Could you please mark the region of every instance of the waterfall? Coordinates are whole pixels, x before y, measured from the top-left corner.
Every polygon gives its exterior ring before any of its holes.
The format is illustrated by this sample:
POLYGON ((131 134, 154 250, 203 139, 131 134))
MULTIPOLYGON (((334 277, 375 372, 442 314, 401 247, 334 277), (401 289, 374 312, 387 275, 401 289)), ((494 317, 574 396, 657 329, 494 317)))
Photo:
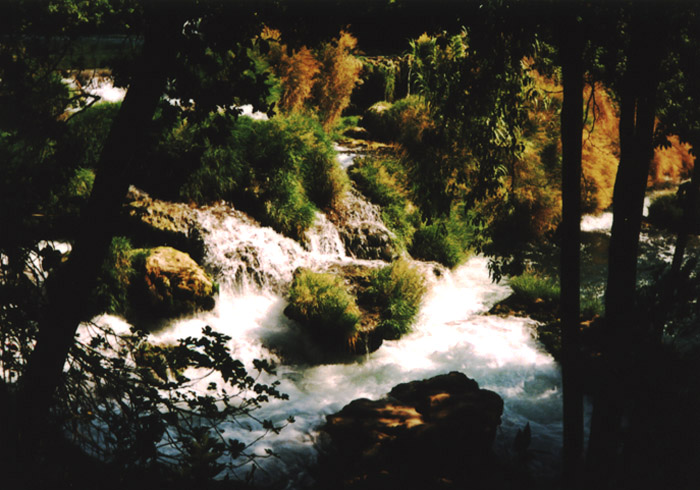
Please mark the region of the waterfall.
MULTIPOLYGON (((322 269, 332 263, 349 262, 377 265, 383 262, 354 259, 343 254, 333 224, 322 220, 312 233, 307 249, 223 204, 194 211, 206 246, 206 265, 216 273, 222 288, 215 309, 175 321, 169 328, 152 335, 153 342, 168 343, 185 336, 197 335, 205 324, 232 337, 230 345, 233 355, 249 366, 255 358, 270 358, 280 363, 277 373, 281 391, 289 395, 289 401, 273 400, 262 407, 256 416, 280 422, 291 415, 297 420, 276 436, 265 437, 255 445, 255 452, 263 455, 268 447, 281 456, 263 461, 266 472, 258 473, 261 482, 287 481, 287 489, 301 488, 312 482, 307 470, 324 444, 319 431, 327 415, 335 412, 354 399, 362 397, 379 398, 397 384, 456 370, 476 379, 482 387, 496 391, 504 398, 506 408, 496 445, 500 452, 508 454, 516 431, 530 421, 533 432, 532 448, 538 455, 533 463, 539 470, 556 474, 561 443, 561 385, 559 368, 551 357, 532 339, 534 321, 525 318, 493 316, 486 314, 491 305, 511 294, 509 286, 490 282, 486 258, 475 257, 452 272, 433 264, 419 263, 433 278, 413 332, 396 341, 387 341, 376 351, 349 363, 314 365, 303 360, 313 357, 313 349, 317 349, 283 313, 286 302, 282 293, 297 266, 322 269)), ((262 434, 262 429, 232 424, 222 429, 227 436, 250 442, 262 434)))
MULTIPOLYGON (((280 381, 279 391, 288 394, 290 400, 271 400, 256 412, 256 417, 280 423, 292 415, 296 421, 276 435, 268 435, 254 444, 253 453, 263 455, 271 448, 280 457, 261 460, 263 470, 256 473, 256 482, 292 489, 305 488, 313 482, 308 470, 326 443, 319 430, 327 416, 358 397, 379 398, 397 384, 457 370, 478 381, 481 387, 495 391, 505 399, 505 410, 495 449, 508 458, 517 429, 529 422, 532 428, 532 469, 539 474, 558 474, 562 433, 561 414, 561 378, 558 365, 533 338, 534 322, 528 318, 489 316, 490 306, 511 294, 509 286, 490 282, 487 258, 474 257, 453 271, 432 263, 413 262, 431 279, 413 331, 396 341, 386 341, 378 350, 345 363, 314 364, 319 349, 283 311, 286 305, 285 291, 297 266, 323 271, 338 264, 385 265, 384 261, 353 258, 343 247, 342 231, 321 214, 302 246, 223 203, 190 210, 205 244, 204 264, 220 284, 220 293, 214 309, 174 320, 168 327, 150 335, 151 342, 168 345, 183 337, 197 336, 206 325, 231 337, 228 346, 233 356, 251 368, 254 359, 270 359, 278 362, 277 376, 262 375, 261 382, 280 381)), ((251 443, 264 434, 264 429, 238 420, 220 428, 224 436, 251 443)), ((360 221, 376 228, 383 227, 377 208, 361 202, 360 221)), ((128 330, 128 324, 107 314, 93 321, 107 324, 119 331, 128 330)), ((190 389, 205 391, 210 379, 204 379, 190 389)))

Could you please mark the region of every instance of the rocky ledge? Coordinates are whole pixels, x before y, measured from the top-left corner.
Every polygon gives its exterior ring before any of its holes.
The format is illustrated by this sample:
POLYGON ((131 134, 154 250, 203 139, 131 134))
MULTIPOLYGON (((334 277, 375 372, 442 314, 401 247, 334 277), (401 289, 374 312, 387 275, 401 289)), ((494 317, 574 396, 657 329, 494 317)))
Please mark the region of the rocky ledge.
POLYGON ((379 400, 359 399, 352 402, 337 413, 329 416, 323 430, 330 438, 328 450, 319 461, 319 483, 321 488, 384 489, 403 488, 467 488, 482 488, 498 480, 493 471, 495 462, 491 449, 503 410, 503 401, 497 393, 480 389, 477 382, 458 372, 452 372, 429 379, 401 384, 392 389, 387 396, 379 400))
POLYGON ((164 201, 152 198, 146 193, 132 186, 129 190, 123 209, 125 234, 141 244, 164 244, 186 252, 198 261, 203 257, 204 247, 201 232, 193 215, 193 211, 187 204, 164 201))
POLYGON ((330 218, 337 228, 348 254, 358 259, 380 259, 386 261, 392 260, 397 254, 393 233, 386 227, 382 221, 379 207, 370 203, 355 189, 351 189, 336 209, 330 213, 330 218))

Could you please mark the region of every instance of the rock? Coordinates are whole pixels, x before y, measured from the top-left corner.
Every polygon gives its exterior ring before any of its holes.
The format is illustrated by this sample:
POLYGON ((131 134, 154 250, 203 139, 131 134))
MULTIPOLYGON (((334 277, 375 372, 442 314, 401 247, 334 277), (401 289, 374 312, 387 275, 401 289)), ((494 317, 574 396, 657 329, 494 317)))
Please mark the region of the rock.
POLYGON ((381 141, 385 141, 391 137, 391 130, 389 121, 387 120, 386 113, 392 107, 391 103, 384 101, 380 101, 368 108, 363 115, 361 122, 361 124, 368 132, 372 138, 381 141))
POLYGON ((330 448, 322 461, 323 486, 330 488, 428 488, 440 481, 459 482, 481 482, 491 479, 488 469, 492 462, 491 446, 503 411, 503 400, 491 391, 479 389, 477 382, 456 371, 429 379, 398 385, 384 398, 374 401, 366 399, 355 400, 335 414, 329 415, 323 430, 330 438, 330 448))
POLYGON ((152 313, 157 316, 171 317, 203 309, 208 311, 214 307, 216 290, 216 285, 209 275, 187 254, 169 247, 158 247, 148 251, 143 264, 143 283, 146 293, 146 302, 152 313))
POLYGON ((367 140, 370 139, 370 135, 366 128, 356 126, 348 128, 343 132, 343 136, 347 138, 367 140))
POLYGON ((356 258, 365 259, 376 259, 390 261, 397 255, 394 243, 394 235, 382 222, 380 211, 378 207, 370 203, 356 190, 352 189, 346 196, 331 216, 344 243, 345 248, 348 254, 356 258))
POLYGON ((185 251, 197 260, 201 260, 204 254, 204 245, 198 225, 193 215, 193 210, 187 204, 170 202, 151 198, 148 194, 132 186, 129 190, 123 209, 125 234, 141 243, 148 244, 163 244, 185 251))

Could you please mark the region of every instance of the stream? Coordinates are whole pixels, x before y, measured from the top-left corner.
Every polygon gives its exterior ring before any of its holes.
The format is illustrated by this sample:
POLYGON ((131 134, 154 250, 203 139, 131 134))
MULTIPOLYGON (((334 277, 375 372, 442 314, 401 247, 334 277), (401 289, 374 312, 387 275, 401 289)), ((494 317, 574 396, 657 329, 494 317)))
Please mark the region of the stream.
MULTIPOLYGON (((297 324, 283 315, 286 302, 283 295, 297 266, 318 270, 335 263, 358 263, 371 267, 387 264, 378 260, 358 260, 347 255, 335 227, 320 214, 305 246, 264 227, 223 203, 194 210, 203 235, 206 251, 204 263, 220 284, 220 293, 214 310, 179 319, 150 338, 155 343, 173 343, 179 338, 199 335, 204 325, 231 336, 230 348, 234 356, 250 367, 255 358, 273 359, 278 365, 276 379, 281 380, 280 391, 289 395, 289 401, 272 400, 256 412, 256 417, 282 423, 291 415, 296 420, 278 435, 268 435, 253 445, 253 451, 261 456, 270 448, 280 457, 262 460, 263 471, 256 472, 256 481, 289 489, 304 488, 313 481, 308 471, 326 442, 319 430, 327 416, 358 397, 379 398, 397 384, 458 370, 503 397, 505 410, 494 447, 498 453, 509 458, 515 434, 529 422, 532 429, 530 468, 534 474, 554 477, 559 472, 562 431, 561 373, 558 365, 533 338, 534 321, 527 318, 488 315, 489 308, 512 292, 505 281, 497 285, 489 279, 487 258, 476 256, 450 272, 434 264, 415 262, 429 278, 429 286, 412 333, 396 341, 387 341, 376 351, 348 362, 319 365, 317 347, 309 342, 297 324)), ((264 433, 260 427, 237 421, 223 428, 225 436, 251 443, 264 433)), ((129 327, 123 320, 106 315, 96 319, 120 332, 129 327)), ((206 391, 207 378, 197 388, 206 391)), ((375 212, 365 219, 376 219, 375 212)))

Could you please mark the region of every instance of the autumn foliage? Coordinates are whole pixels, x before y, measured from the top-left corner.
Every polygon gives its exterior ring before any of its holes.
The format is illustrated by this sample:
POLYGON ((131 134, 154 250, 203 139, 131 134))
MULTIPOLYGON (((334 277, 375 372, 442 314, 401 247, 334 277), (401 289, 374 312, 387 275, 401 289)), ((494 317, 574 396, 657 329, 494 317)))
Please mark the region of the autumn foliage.
POLYGON ((268 61, 281 86, 281 94, 278 106, 283 113, 299 112, 309 108, 317 112, 324 129, 329 130, 337 123, 343 111, 349 104, 353 89, 360 83, 360 73, 362 69, 362 62, 354 55, 357 45, 357 40, 349 32, 341 31, 337 38, 324 44, 315 52, 304 46, 290 52, 289 47, 282 43, 280 32, 266 28, 260 36, 270 44, 268 61))

